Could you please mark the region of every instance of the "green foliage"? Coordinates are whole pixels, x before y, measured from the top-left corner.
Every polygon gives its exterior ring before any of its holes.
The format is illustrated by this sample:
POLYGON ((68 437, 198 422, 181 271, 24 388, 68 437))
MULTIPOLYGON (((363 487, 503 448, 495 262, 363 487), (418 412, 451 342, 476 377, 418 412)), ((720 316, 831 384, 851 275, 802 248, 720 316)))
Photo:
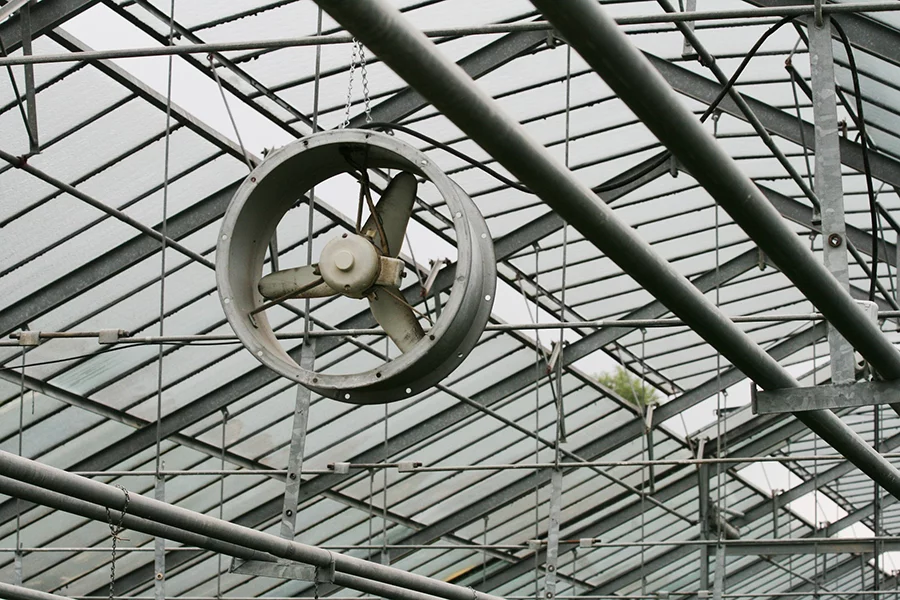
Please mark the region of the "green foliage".
POLYGON ((656 390, 651 386, 643 382, 619 365, 613 372, 607 373, 603 373, 597 376, 597 380, 606 387, 610 389, 626 400, 638 406, 652 404, 658 400, 658 395, 656 390))

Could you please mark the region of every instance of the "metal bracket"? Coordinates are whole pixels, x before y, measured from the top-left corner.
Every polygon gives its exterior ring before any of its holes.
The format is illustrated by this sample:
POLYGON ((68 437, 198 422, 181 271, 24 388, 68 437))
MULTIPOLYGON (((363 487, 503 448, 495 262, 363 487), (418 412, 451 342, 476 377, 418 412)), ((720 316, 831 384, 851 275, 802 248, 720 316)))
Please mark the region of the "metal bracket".
MULTIPOLYGON (((289 451, 288 464, 288 471, 286 479, 282 513, 281 536, 286 539, 293 541, 295 534, 296 517, 301 479, 311 400, 311 390, 303 385, 298 385, 289 451)), ((307 339, 302 343, 300 367, 312 371, 316 356, 315 339, 307 339)))
POLYGON ((860 382, 842 385, 828 385, 767 391, 756 391, 752 398, 752 406, 754 414, 765 414, 878 405, 895 403, 900 395, 900 385, 892 381, 873 381, 871 382, 860 382))
POLYGON ((562 470, 554 469, 551 473, 551 490, 549 523, 547 536, 546 563, 545 569, 546 573, 544 584, 544 598, 549 600, 556 596, 557 573, 560 521, 562 486, 562 470))
POLYGON ((428 296, 430 293, 437 276, 443 267, 450 262, 446 259, 430 260, 431 269, 422 287, 421 294, 423 298, 428 296))
POLYGON ((124 330, 116 329, 103 329, 98 332, 98 344, 114 344, 118 342, 120 338, 120 336, 125 334, 124 330))
POLYGON ((329 567, 321 567, 291 562, 272 562, 253 560, 244 560, 233 557, 229 572, 239 574, 322 583, 333 583, 335 573, 335 560, 333 554, 329 567))
MULTIPOLYGON (((687 38, 685 37, 682 52, 682 57, 685 59, 693 60, 698 58, 698 53, 687 38)), ((696 12, 696 0, 686 0, 684 8, 684 12, 696 12)), ((686 24, 690 30, 694 31, 694 21, 687 21, 686 24)))
POLYGON ((40 343, 40 331, 26 331, 21 332, 18 336, 18 344, 21 346, 38 346, 40 343))
POLYGON ((421 461, 402 461, 397 464, 398 472, 411 472, 423 466, 421 461))
POLYGON ((342 462, 337 462, 333 463, 328 463, 327 468, 331 470, 336 474, 345 474, 349 473, 350 467, 350 463, 342 462))

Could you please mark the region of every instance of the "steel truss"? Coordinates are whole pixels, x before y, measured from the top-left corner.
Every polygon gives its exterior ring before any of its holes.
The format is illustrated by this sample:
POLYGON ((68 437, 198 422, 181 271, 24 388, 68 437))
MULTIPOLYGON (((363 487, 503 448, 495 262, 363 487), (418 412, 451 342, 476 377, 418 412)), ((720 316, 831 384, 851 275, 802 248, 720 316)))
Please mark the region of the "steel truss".
MULTIPOLYGON (((84 291, 155 252, 157 242, 142 236, 75 275, 55 282, 53 287, 0 315, 0 330, 11 331, 72 298, 79 290, 84 291)), ((452 535, 459 528, 511 502, 548 481, 534 474, 501 490, 495 500, 465 507, 447 518, 431 524, 419 524, 418 531, 395 546, 423 547, 438 538, 463 540, 452 535)), ((107 408, 101 404, 29 378, 25 386, 138 428, 138 432, 107 452, 78 463, 102 471, 115 464, 116 453, 133 452, 148 447, 153 424, 107 408)), ((217 457, 219 450, 180 434, 181 430, 267 383, 266 374, 259 372, 242 380, 233 393, 217 391, 195 402, 189 409, 165 419, 164 434, 179 443, 217 457)), ((461 62, 470 76, 481 76, 547 41, 545 29, 526 29, 512 32, 461 62)), ((744 377, 735 368, 663 405, 653 415, 652 424, 660 423, 744 377)), ((722 89, 715 83, 659 59, 648 57, 677 91, 707 103, 722 89)), ((176 240, 217 219, 230 195, 230 186, 202 202, 180 221, 169 220, 169 235, 176 240)), ((565 225, 558 213, 551 213, 498 241, 498 255, 506 258, 565 225)), ((800 144, 802 137, 811 146, 812 126, 785 119, 769 105, 747 101, 769 131, 800 144), (805 129, 805 137, 798 134, 800 127, 805 129)), ((750 250, 737 259, 691 281, 700 291, 707 291, 746 272, 758 265, 756 252, 750 250)), ((31 16, 36 32, 47 31, 93 2, 57 1, 39 3, 31 16)), ((566 369, 578 359, 609 346, 634 329, 601 329, 587 335, 565 351, 566 369)), ((418 435, 400 435, 390 440, 391 451, 398 452, 475 413, 470 406, 440 414, 418 435)), ((524 370, 472 398, 475 403, 488 406, 516 393, 533 383, 533 373, 524 370)), ((388 121, 407 117, 428 104, 422 96, 410 89, 375 107, 388 121)), ((483 587, 491 590, 532 569, 535 559, 542 564, 544 559, 539 550, 534 556, 513 559, 501 554, 495 558, 508 564, 498 573, 493 573, 483 587)), ((599 457, 645 434, 638 421, 613 435, 577 451, 587 457, 599 457)), ((850 472, 854 465, 847 460, 827 472, 775 498, 774 502, 780 509, 793 499, 850 472)), ((769 349, 769 354, 778 361, 823 337, 823 327, 816 325, 769 349)), ((782 215, 807 226, 806 207, 771 190, 763 190, 782 215)), ((878 156, 873 166, 874 176, 895 186, 900 179, 898 162, 887 156, 878 156)), ((301 502, 318 494, 340 496, 329 488, 346 479, 335 475, 320 474, 313 479, 301 502)), ((640 577, 635 570, 599 584, 584 595, 596 597, 617 591, 640 577)), ((890 32, 880 37, 850 35, 863 47, 891 61, 890 32)), ((671 482, 672 474, 658 478, 665 484, 653 494, 663 502, 696 484, 687 477, 671 482)), ((644 568, 662 568, 696 550, 695 545, 661 554, 646 564, 644 568)), ((632 319, 659 319, 669 311, 662 303, 656 301, 629 314, 632 319)), ((273 502, 238 519, 259 526, 278 513, 273 502)), ((635 514, 633 509, 620 509, 612 520, 580 531, 584 534, 599 534, 635 514)), ((860 168, 859 147, 848 141, 842 145, 841 160, 850 167, 860 168)), ((771 565, 764 560, 727 577, 726 584, 731 586, 771 565)), ((771 513, 772 501, 763 500, 741 518, 745 524, 771 513)), ((376 463, 390 458, 379 449, 360 453, 352 462, 376 463)), ((782 442, 799 429, 795 423, 765 439, 770 444, 782 442)), ((834 576, 859 568, 859 560, 849 559, 835 567, 834 576)), ((853 27, 861 27, 868 33, 888 30, 875 28, 862 17, 853 17, 853 27)), ((863 507, 845 519, 843 525, 870 515, 873 507, 863 507)), ((865 232, 856 232, 855 244, 864 254, 870 246, 865 232)), ((0 26, 4 41, 8 32, 15 48, 15 20, 0 26)), ((250 468, 262 466, 237 455, 228 455, 227 460, 250 468)), ((747 116, 726 101, 722 110, 743 119, 747 116)), ((789 594, 805 593, 816 587, 808 583, 790 589, 789 594)), ((780 2, 753 2, 776 7, 770 14, 785 14, 780 2)), ((0 506, 0 522, 11 516, 9 503, 0 506)), ((896 267, 896 248, 881 259, 896 267)), ((213 142, 233 154, 235 147, 219 138, 213 142)), ((153 93, 133 87, 134 93, 146 100, 153 93)), ((892 438, 883 442, 882 452, 890 450, 897 441, 892 438)), ((4 370, 0 375, 11 382, 20 378, 4 370)), ((363 327, 363 320, 353 319, 346 325, 363 327)), ((797 14, 813 12, 811 6, 797 8, 797 14)), ((210 132, 201 127, 194 130, 207 137, 210 132)), ((698 12, 691 21, 707 17, 698 12)), ((563 552, 574 550, 573 545, 559 549, 563 552)), ((107 75, 118 77, 113 69, 107 69, 107 75)), ((190 556, 191 550, 174 552, 190 556)), ((665 166, 654 177, 669 171, 665 166)), ((184 124, 191 126, 188 114, 184 124)), ((893 496, 884 501, 893 504, 893 496)), ((837 531, 837 523, 828 531, 837 531)), ((39 600, 35 595, 26 600, 39 600)), ((400 523, 403 517, 393 516, 400 523)))

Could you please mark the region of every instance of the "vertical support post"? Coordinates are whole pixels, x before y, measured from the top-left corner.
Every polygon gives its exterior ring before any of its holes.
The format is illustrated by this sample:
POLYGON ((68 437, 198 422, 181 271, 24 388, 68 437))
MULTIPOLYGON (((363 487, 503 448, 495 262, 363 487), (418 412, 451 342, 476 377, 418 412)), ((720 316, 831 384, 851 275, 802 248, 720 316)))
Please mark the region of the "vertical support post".
MULTIPOLYGON (((833 53, 832 28, 830 17, 824 16, 822 24, 809 27, 809 44, 815 132, 815 191, 821 203, 824 265, 845 289, 849 290, 849 279, 845 220, 842 187, 840 152, 839 148, 840 134, 838 127, 833 53)), ((828 334, 832 383, 845 384, 855 382, 853 347, 829 323, 828 334)))
MULTIPOLYGON (((293 541, 295 536, 296 516, 308 423, 309 411, 311 400, 311 390, 302 385, 298 384, 290 448, 282 514, 281 537, 293 541)), ((301 354, 300 366, 307 370, 312 370, 315 358, 315 342, 313 338, 306 338, 303 343, 301 354)))
MULTIPOLYGON (((27 124, 29 141, 29 154, 39 153, 36 100, 34 69, 34 64, 25 64, 24 68, 26 103, 27 124)), ((22 28, 22 47, 23 55, 27 56, 32 55, 32 30, 30 16, 30 6, 34 0, 30 0, 22 6, 20 13, 22 28)))
MULTIPOLYGON (((881 571, 880 560, 883 544, 876 539, 882 535, 882 501, 881 488, 877 482, 873 482, 874 493, 873 520, 873 530, 876 540, 873 547, 875 566, 873 576, 874 578, 872 587, 873 593, 873 600, 878 600, 881 581, 880 580, 881 571)), ((873 407, 873 440, 875 449, 879 449, 881 445, 881 408, 878 404, 873 407)))
MULTIPOLYGON (((699 55, 687 37, 685 36, 682 53, 682 57, 686 59, 696 59, 699 55)), ((696 12, 696 0, 685 0, 684 12, 696 12)), ((694 22, 691 21, 686 22, 686 26, 692 31, 694 30, 694 22)))
POLYGON ((561 505, 562 483, 562 471, 554 468, 551 473, 551 491, 545 568, 546 572, 544 588, 544 597, 548 600, 552 600, 556 595, 557 570, 561 505))
MULTIPOLYGON (((157 536, 154 541, 154 600, 165 600, 165 568, 166 542, 165 538, 157 536)), ((165 476, 157 474, 154 495, 155 499, 161 502, 165 502, 165 476)))
POLYGON ((778 496, 782 491, 773 489, 772 492, 772 516, 773 538, 777 539, 779 536, 779 507, 778 496))
POLYGON ((23 570, 22 553, 20 549, 16 548, 14 555, 14 583, 17 585, 23 585, 23 570))
MULTIPOLYGON (((710 540, 709 515, 709 482, 710 478, 709 467, 708 463, 700 463, 697 470, 698 474, 698 500, 699 504, 698 517, 700 528, 700 536, 702 540, 710 540)), ((700 547, 701 554, 700 567, 700 589, 708 590, 710 586, 709 567, 709 547, 706 543, 700 547)), ((697 456, 698 460, 704 458, 704 453, 706 438, 701 438, 698 443, 697 456)))
POLYGON ((716 561, 715 574, 713 588, 713 600, 722 600, 723 598, 725 583, 725 545, 720 542, 716 544, 716 561))
MULTIPOLYGON (((653 415, 657 405, 655 403, 645 406, 645 432, 647 452, 647 458, 651 461, 655 460, 653 429, 653 415)), ((653 464, 650 464, 648 468, 649 478, 649 493, 654 494, 656 490, 655 485, 655 470, 653 464)))

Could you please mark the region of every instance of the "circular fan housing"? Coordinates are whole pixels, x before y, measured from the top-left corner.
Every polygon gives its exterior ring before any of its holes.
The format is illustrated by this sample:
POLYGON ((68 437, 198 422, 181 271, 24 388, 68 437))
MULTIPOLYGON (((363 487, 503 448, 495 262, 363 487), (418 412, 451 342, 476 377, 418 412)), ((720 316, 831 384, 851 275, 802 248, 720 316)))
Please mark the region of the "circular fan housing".
MULTIPOLYGON (((460 364, 475 345, 490 316, 496 282, 496 266, 491 239, 483 218, 467 194, 418 150, 394 137, 375 131, 346 129, 319 133, 290 144, 270 154, 241 184, 225 214, 217 246, 216 276, 220 298, 226 317, 242 343, 258 360, 271 369, 327 397, 358 404, 385 403, 412 396, 438 383, 460 364), (276 337, 264 312, 250 313, 267 301, 258 290, 269 242, 284 214, 312 187, 338 174, 355 172, 360 163, 370 168, 393 169, 413 174, 433 183, 452 214, 458 253, 449 297, 433 327, 404 353, 370 371, 352 374, 319 373, 301 368, 292 355, 299 357, 300 348, 288 353, 276 337)), ((334 284, 365 260, 372 261, 367 252, 332 240, 328 249, 335 254, 327 262, 338 267, 329 277, 334 284)), ((348 295, 361 291, 353 288, 348 295)))

